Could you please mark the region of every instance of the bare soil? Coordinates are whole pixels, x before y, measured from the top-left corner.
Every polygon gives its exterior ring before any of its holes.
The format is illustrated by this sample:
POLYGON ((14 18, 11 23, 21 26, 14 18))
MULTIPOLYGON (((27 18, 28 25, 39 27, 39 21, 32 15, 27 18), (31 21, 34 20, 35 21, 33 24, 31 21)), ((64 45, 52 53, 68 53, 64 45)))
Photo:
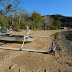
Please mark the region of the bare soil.
MULTIPOLYGON (((69 54, 69 53, 65 51, 67 48, 64 48, 62 41, 63 41, 62 38, 61 34, 60 36, 59 34, 59 40, 56 40, 55 42, 56 46, 61 48, 62 50, 63 51, 58 51, 56 54, 56 56, 51 55, 53 54, 48 54, 33 52, 22 51, 18 51, 8 50, 0 49, 0 72, 72 72, 72 56, 70 55, 69 54)), ((24 44, 23 49, 30 49, 41 50, 45 50, 49 51, 49 48, 51 44, 53 41, 53 39, 47 38, 43 38, 35 37, 33 42, 27 43, 24 44)), ((55 34, 56 32, 60 32, 67 31, 69 30, 38 30, 36 31, 31 31, 32 36, 33 35, 42 36, 49 36, 55 34)), ((10 43, 0 42, 0 46, 5 47, 20 48, 22 44, 23 43, 10 43)), ((26 34, 26 30, 22 30, 19 32, 14 32, 14 34, 26 34)))

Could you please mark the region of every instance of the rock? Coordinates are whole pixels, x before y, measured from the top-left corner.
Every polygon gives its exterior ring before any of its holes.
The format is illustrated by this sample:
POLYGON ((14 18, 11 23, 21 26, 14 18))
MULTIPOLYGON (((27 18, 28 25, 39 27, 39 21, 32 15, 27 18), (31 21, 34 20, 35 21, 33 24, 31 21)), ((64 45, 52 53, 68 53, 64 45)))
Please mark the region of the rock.
POLYGON ((20 72, 20 68, 19 71, 20 72))
POLYGON ((72 52, 68 52, 70 55, 72 52))
POLYGON ((49 66, 50 68, 50 65, 49 66))
POLYGON ((71 45, 72 43, 72 42, 69 42, 67 43, 71 45))
POLYGON ((67 72, 69 71, 65 71, 63 72, 67 72))
POLYGON ((58 68, 57 72, 61 72, 60 68, 59 70, 58 68))
POLYGON ((13 65, 13 64, 9 67, 10 70, 11 68, 13 65))
POLYGON ((43 57, 42 60, 43 61, 44 61, 43 57))
POLYGON ((68 60, 70 60, 69 58, 68 60))
POLYGON ((56 47, 57 51, 62 51, 61 47, 56 47))
POLYGON ((62 56, 62 54, 60 53, 58 54, 62 56))
POLYGON ((5 68, 5 67, 4 66, 4 68, 5 68))
POLYGON ((44 44, 43 45, 44 47, 44 44))
POLYGON ((58 61, 58 63, 62 65, 62 61, 58 61))
POLYGON ((29 55, 28 57, 30 57, 29 55))
POLYGON ((58 42, 55 42, 55 46, 57 43, 58 42))
POLYGON ((72 63, 66 62, 64 62, 70 66, 72 66, 72 63))
POLYGON ((69 43, 72 44, 72 42, 69 43))
POLYGON ((45 66, 44 67, 45 69, 45 66))
POLYGON ((3 57, 2 58, 3 60, 3 57))
POLYGON ((43 71, 46 72, 46 70, 43 71))
POLYGON ((52 70, 52 68, 49 69, 52 70))
POLYGON ((54 60, 55 59, 52 59, 52 63, 54 60))
POLYGON ((58 58, 55 58, 53 59, 58 60, 58 58))
POLYGON ((8 68, 11 69, 11 66, 8 68))
POLYGON ((59 46, 59 44, 56 45, 59 46))

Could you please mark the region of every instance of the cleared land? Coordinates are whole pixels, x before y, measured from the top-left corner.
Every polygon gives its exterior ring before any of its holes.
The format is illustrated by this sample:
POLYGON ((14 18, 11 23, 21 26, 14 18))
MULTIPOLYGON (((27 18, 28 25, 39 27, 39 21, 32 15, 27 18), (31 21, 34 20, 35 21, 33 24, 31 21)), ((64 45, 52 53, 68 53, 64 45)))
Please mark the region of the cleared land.
MULTIPOLYGON (((68 48, 69 47, 65 46, 66 43, 62 41, 65 41, 64 36, 60 34, 58 34, 58 39, 56 39, 55 43, 58 49, 59 48, 62 50, 60 51, 59 49, 56 55, 56 57, 51 54, 47 54, 34 52, 20 51, 6 50, 0 49, 0 72, 72 72, 72 59, 71 52, 67 50, 68 48)), ((53 39, 47 38, 41 38, 35 37, 33 42, 27 43, 26 42, 23 48, 24 49, 29 49, 42 50, 46 50, 48 51, 50 46, 53 41, 53 39)), ((39 30, 35 31, 31 31, 32 36, 33 35, 42 36, 49 36, 56 33, 57 32, 61 32, 66 31, 68 30, 44 30, 46 31, 42 30, 39 30)), ((20 48, 22 43, 10 43, 0 42, 0 46, 5 47, 7 47, 20 48)), ((24 30, 19 31, 21 32, 14 32, 14 34, 26 34, 26 31, 24 30)))

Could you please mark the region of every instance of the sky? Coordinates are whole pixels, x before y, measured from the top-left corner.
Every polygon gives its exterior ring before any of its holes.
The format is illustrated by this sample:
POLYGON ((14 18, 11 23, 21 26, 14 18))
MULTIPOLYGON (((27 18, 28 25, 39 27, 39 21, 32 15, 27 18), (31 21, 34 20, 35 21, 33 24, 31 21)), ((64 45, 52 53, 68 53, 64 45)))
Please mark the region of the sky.
POLYGON ((36 11, 42 15, 40 16, 48 15, 59 14, 65 16, 72 16, 72 0, 20 0, 21 2, 20 6, 28 12, 30 13, 31 12, 36 11))

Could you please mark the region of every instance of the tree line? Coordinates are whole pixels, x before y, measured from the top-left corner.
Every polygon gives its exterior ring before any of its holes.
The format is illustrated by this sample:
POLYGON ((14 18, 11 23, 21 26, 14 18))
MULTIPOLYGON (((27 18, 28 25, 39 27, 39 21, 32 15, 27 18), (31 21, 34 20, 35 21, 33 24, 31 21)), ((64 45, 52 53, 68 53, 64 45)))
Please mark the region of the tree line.
POLYGON ((26 12, 24 9, 20 8, 19 4, 20 6, 20 1, 18 0, 0 0, 0 4, 1 2, 0 6, 1 4, 0 8, 1 6, 0 11, 0 26, 4 29, 8 29, 11 25, 13 29, 14 30, 19 31, 19 29, 26 29, 27 24, 28 25, 30 29, 35 30, 39 29, 44 30, 53 29, 57 29, 64 26, 71 27, 72 27, 72 18, 66 18, 62 16, 54 15, 49 15, 41 16, 40 13, 39 13, 35 11, 31 13, 26 12))

